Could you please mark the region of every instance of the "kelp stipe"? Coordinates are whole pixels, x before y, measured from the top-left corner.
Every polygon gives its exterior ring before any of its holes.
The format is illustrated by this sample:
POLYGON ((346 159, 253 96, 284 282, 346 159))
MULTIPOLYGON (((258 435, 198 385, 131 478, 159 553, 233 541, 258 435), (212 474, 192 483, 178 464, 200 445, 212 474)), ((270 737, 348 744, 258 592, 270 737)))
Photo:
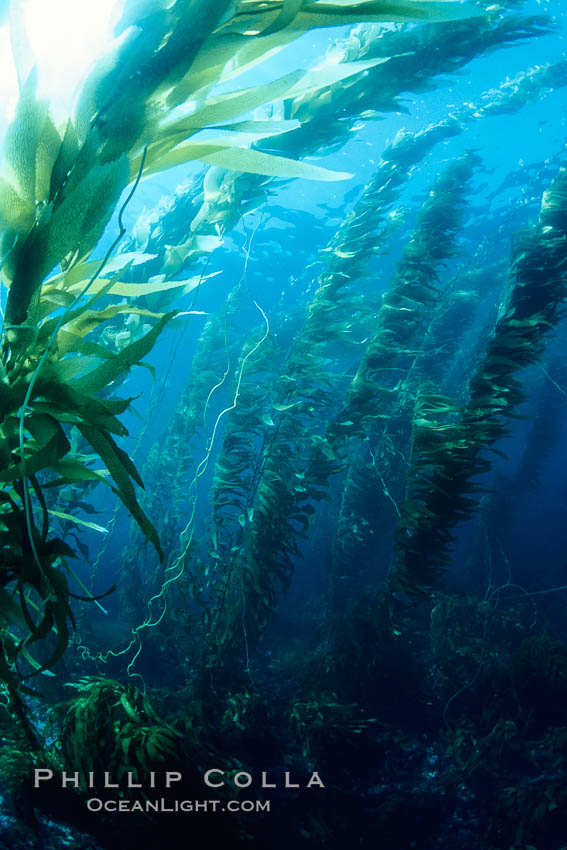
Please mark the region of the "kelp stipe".
POLYGON ((475 154, 466 154, 441 175, 420 211, 417 226, 399 264, 393 284, 384 296, 374 335, 366 347, 363 357, 335 426, 337 434, 342 428, 362 430, 365 418, 374 419, 384 415, 381 408, 385 405, 385 415, 390 416, 392 392, 400 385, 399 373, 405 374, 423 343, 422 319, 435 305, 440 295, 437 286, 437 267, 452 254, 454 236, 461 223, 461 210, 465 194, 475 166, 479 161, 475 154))
MULTIPOLYGON (((349 319, 347 329, 355 320, 358 298, 352 282, 363 268, 364 260, 388 234, 390 227, 386 212, 395 194, 395 186, 405 179, 397 166, 385 163, 329 246, 329 259, 307 313, 305 322, 283 363, 282 374, 272 394, 268 368, 273 357, 266 343, 260 354, 266 364, 262 382, 255 373, 247 377, 241 388, 252 395, 242 395, 241 403, 230 415, 222 451, 217 462, 213 490, 215 508, 211 558, 203 585, 213 589, 206 594, 205 628, 210 635, 207 645, 217 648, 217 661, 234 668, 235 653, 248 655, 277 601, 279 589, 288 583, 298 551, 296 542, 310 529, 316 502, 325 497, 329 476, 344 467, 344 445, 339 456, 331 439, 327 450, 318 431, 318 419, 328 411, 336 391, 327 373, 329 344, 346 334, 341 300, 347 299, 349 319)), ((458 162, 439 180, 432 197, 425 206, 417 233, 428 233, 428 244, 437 261, 450 252, 449 245, 460 218, 458 201, 471 175, 475 158, 468 155, 458 162), (447 241, 438 245, 440 222, 447 241), (454 209, 454 220, 447 222, 447 207, 454 209)), ((427 267, 427 258, 421 258, 422 268, 427 267)))
MULTIPOLYGON (((473 173, 479 162, 476 154, 466 154, 445 169, 435 182, 419 211, 415 228, 406 246, 389 289, 384 293, 372 335, 366 345, 356 372, 337 415, 328 425, 325 437, 326 443, 339 457, 345 457, 348 449, 353 450, 355 438, 364 440, 352 458, 349 473, 344 484, 330 575, 333 607, 344 606, 346 595, 340 586, 353 577, 355 566, 364 562, 366 547, 373 543, 375 548, 381 541, 373 541, 369 535, 380 531, 392 516, 392 507, 398 516, 409 443, 407 407, 412 396, 413 372, 423 348, 428 324, 444 308, 446 293, 437 271, 456 251, 455 239, 462 224, 464 206, 473 173)), ((402 140, 406 149, 406 158, 412 152, 411 140, 402 140)), ((417 135, 413 141, 418 151, 423 140, 417 135)), ((395 149, 388 156, 395 156, 395 149)))

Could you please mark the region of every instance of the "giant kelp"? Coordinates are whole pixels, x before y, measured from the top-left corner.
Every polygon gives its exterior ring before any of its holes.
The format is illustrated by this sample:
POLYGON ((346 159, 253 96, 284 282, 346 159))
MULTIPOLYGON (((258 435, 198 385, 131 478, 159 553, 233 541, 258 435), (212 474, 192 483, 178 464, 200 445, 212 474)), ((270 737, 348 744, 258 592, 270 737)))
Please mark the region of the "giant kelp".
MULTIPOLYGON (((328 798, 345 803, 361 830, 360 846, 373 847, 377 829, 393 830, 393 848, 419 839, 434 844, 450 806, 486 803, 494 846, 531 841, 561 806, 561 732, 542 728, 558 722, 564 693, 564 649, 540 628, 533 594, 512 582, 488 587, 484 601, 437 596, 431 620, 409 605, 414 590, 430 591, 457 519, 470 514, 476 475, 487 468, 481 453, 503 433, 521 398, 516 372, 537 357, 544 337, 558 322, 564 287, 565 171, 547 193, 537 232, 519 240, 510 295, 494 328, 490 322, 503 278, 478 246, 476 275, 460 269, 457 246, 477 155, 455 156, 431 187, 410 235, 400 237, 398 202, 428 152, 490 114, 516 109, 565 77, 562 63, 524 73, 439 123, 398 137, 380 158, 377 171, 326 247, 310 246, 316 273, 307 268, 291 309, 287 292, 273 311, 265 310, 254 252, 270 213, 267 204, 246 234, 241 280, 206 326, 161 457, 154 448, 143 477, 152 492, 138 503, 138 472, 120 442, 129 408, 127 371, 148 354, 166 325, 181 321, 163 305, 185 295, 182 312, 191 314, 213 252, 241 217, 279 189, 273 178, 332 176, 300 159, 343 138, 384 82, 384 103, 394 104, 402 92, 431 85, 440 69, 454 70, 487 48, 543 31, 543 23, 492 16, 379 33, 373 28, 351 32, 355 63, 294 74, 243 91, 218 94, 217 81, 230 81, 291 41, 307 26, 384 14, 378 3, 245 2, 207 5, 208 31, 193 33, 200 3, 177 1, 128 8, 121 27, 138 20, 113 59, 90 78, 81 101, 77 135, 37 131, 38 104, 29 78, 9 147, 16 171, 18 125, 35 127, 39 164, 50 141, 74 149, 55 182, 30 166, 15 187, 34 204, 5 204, 15 226, 5 243, 5 276, 11 287, 4 343, 3 498, 5 581, 2 597, 5 692, 20 729, 10 748, 15 775, 39 763, 82 772, 110 768, 120 777, 172 765, 190 778, 182 790, 199 795, 196 768, 222 757, 230 770, 289 764, 303 772, 317 763, 338 766, 328 798), (111 676, 135 670, 158 711, 132 683, 85 677, 93 655, 64 653, 74 604, 62 577, 80 540, 74 493, 110 483, 137 521, 139 530, 122 574, 121 625, 134 628, 129 653, 108 651, 107 632, 92 621, 97 662, 114 657, 111 676), (119 211, 118 234, 140 178, 194 158, 210 164, 116 257, 117 239, 97 262, 94 247, 113 209, 119 211), (71 699, 54 714, 55 747, 48 757, 29 716, 18 677, 65 664, 78 684, 71 699), (406 634, 393 636, 378 602, 394 517, 398 513, 397 560, 387 589, 414 619, 406 634), (294 573, 304 589, 312 579, 311 609, 275 612, 294 573), (485 324, 467 350, 471 291, 485 324), (296 570, 305 542, 323 550, 315 569, 296 570), (166 555, 161 564, 137 557, 145 537, 166 555), (536 703, 531 681, 558 700, 558 709, 536 703), (525 815, 514 833, 510 811, 515 800, 525 800, 525 815), (383 256, 390 247, 401 256, 390 281, 383 256), (338 521, 320 503, 342 491, 338 521), (206 125, 226 134, 203 143, 197 133, 206 125), (128 82, 140 56, 149 78, 128 82), (429 812, 424 838, 409 817, 429 812), (332 605, 325 590, 324 561, 331 562, 332 605), (73 204, 92 192, 92 208, 82 215, 73 204), (268 114, 241 121, 247 110, 265 104, 268 114), (144 629, 150 661, 138 657, 144 629), (398 499, 407 473, 409 501, 398 499), (351 578, 348 595, 339 582, 351 578)), ((176 840, 175 827, 143 817, 125 838, 109 817, 88 823, 81 816, 82 794, 34 795, 46 813, 92 831, 105 847, 176 840)), ((334 813, 309 811, 298 795, 287 825, 303 847, 319 842, 340 850, 350 841, 338 804, 334 813)), ((236 818, 226 832, 220 819, 218 844, 280 847, 265 820, 251 826, 236 818)), ((407 5, 416 14, 448 7, 407 5)), ((324 237, 303 217, 308 238, 324 237)), ((212 840, 196 829, 195 844, 212 840)))
POLYGON ((291 573, 293 557, 297 555, 295 537, 306 533, 315 510, 312 502, 325 496, 326 477, 341 468, 341 461, 335 457, 332 447, 324 454, 325 465, 308 462, 314 452, 320 455, 321 436, 317 433, 320 416, 330 410, 334 386, 328 374, 329 348, 338 340, 348 339, 352 325, 356 326, 356 311, 364 309, 354 285, 368 255, 373 255, 380 239, 386 240, 389 229, 386 214, 395 196, 396 183, 404 182, 403 174, 392 167, 380 170, 326 250, 329 255, 301 329, 296 335, 289 352, 283 354, 282 371, 272 392, 273 341, 265 341, 265 329, 247 344, 237 372, 238 391, 231 406, 222 448, 216 463, 212 494, 215 509, 212 556, 215 562, 206 583, 219 586, 206 617, 213 623, 213 644, 222 647, 228 638, 251 637, 265 626, 267 612, 275 606, 278 585, 285 585, 291 573), (219 616, 231 624, 222 626, 222 640, 217 633, 219 616), (258 372, 258 358, 268 371, 258 372), (227 534, 229 520, 237 533, 227 534))
MULTIPOLYGON (((285 370, 285 383, 275 402, 281 408, 268 414, 278 422, 287 416, 291 433, 300 434, 299 425, 290 419, 297 410, 285 406, 304 396, 297 383, 299 375, 309 367, 309 379, 314 385, 317 375, 321 381, 325 380, 326 352, 334 339, 347 340, 359 302, 354 283, 364 267, 366 259, 376 253, 380 242, 386 244, 394 221, 390 213, 401 187, 408 179, 408 168, 438 142, 462 131, 467 122, 492 113, 493 108, 516 110, 525 101, 524 97, 518 99, 517 94, 528 78, 530 97, 540 90, 535 81, 541 81, 541 88, 547 87, 551 70, 547 68, 534 70, 505 83, 500 90, 487 93, 479 104, 466 106, 456 117, 442 121, 411 137, 401 135, 384 153, 382 163, 353 210, 324 252, 329 256, 324 272, 319 276, 319 287, 311 304, 305 328, 296 338, 292 354, 288 355, 285 370), (315 365, 315 353, 319 350, 319 367, 315 365)), ((178 416, 189 417, 191 422, 198 421, 197 387, 201 388, 201 407, 214 383, 205 381, 205 361, 211 364, 214 353, 210 348, 203 364, 195 372, 189 386, 193 400, 188 406, 185 400, 178 416)), ((170 426, 171 438, 179 447, 182 457, 186 450, 177 419, 170 426)), ((313 397, 310 401, 312 412, 327 404, 327 396, 321 396, 318 407, 313 409, 313 397)), ((271 445, 274 437, 267 430, 266 437, 271 445)), ((217 346, 216 357, 221 351, 223 344, 217 346)), ((167 465, 168 450, 162 457, 167 465)), ((282 503, 282 498, 273 500, 275 504, 282 503)), ((438 203, 442 205, 448 200, 441 198, 438 203)), ((247 405, 240 406, 244 414, 247 405)), ((223 322, 214 326, 224 327, 223 322)))
POLYGON ((398 556, 391 580, 391 587, 409 590, 425 589, 435 584, 440 567, 449 563, 449 547, 454 526, 476 508, 477 476, 490 469, 491 463, 485 451, 506 434, 510 418, 523 397, 517 373, 537 359, 543 350, 547 335, 560 319, 560 309, 565 297, 565 189, 567 173, 564 167, 551 187, 544 193, 538 225, 533 234, 519 243, 512 265, 513 278, 503 315, 499 318, 484 356, 469 381, 469 399, 462 411, 428 384, 423 385, 417 399, 414 417, 412 455, 408 496, 397 532, 398 556))
MULTIPOLYGON (((370 66, 348 75, 340 74, 341 80, 320 89, 325 97, 317 99, 313 90, 306 96, 293 96, 287 91, 283 106, 288 119, 285 134, 266 142, 272 147, 276 142, 282 151, 302 156, 318 147, 342 139, 355 118, 364 112, 366 102, 380 94, 380 109, 397 109, 397 99, 384 100, 384 92, 394 88, 395 93, 425 85, 424 80, 432 81, 439 71, 454 71, 482 51, 545 31, 543 20, 505 19, 487 25, 476 20, 462 24, 458 39, 449 40, 449 47, 443 52, 431 50, 437 38, 447 35, 444 28, 434 26, 422 34, 384 33, 371 28, 363 29, 350 36, 340 63, 376 56, 382 59, 408 53, 409 46, 416 58, 402 67, 370 66), (329 122, 331 111, 341 116, 339 121, 329 122), (293 122, 298 116, 303 123, 294 129, 293 122), (469 51, 462 52, 464 35, 469 51)), ((234 174, 213 167, 202 184, 200 179, 175 199, 172 213, 167 206, 163 217, 143 223, 143 248, 152 251, 167 251, 159 269, 168 277, 175 274, 184 264, 208 253, 218 245, 218 236, 230 230, 241 215, 260 203, 266 194, 266 177, 234 174), (174 213, 191 198, 191 231, 188 236, 185 223, 180 234, 175 231, 184 218, 174 213), (203 197, 198 213, 199 199, 202 185, 203 197)), ((500 92, 487 95, 487 109, 501 102, 503 108, 517 108, 522 101, 516 95, 525 88, 522 77, 506 83, 500 92), (515 107, 509 107, 509 91, 514 98, 515 107)), ((538 69, 529 74, 531 97, 539 90, 537 83, 543 75, 542 86, 560 79, 560 73, 538 69)), ((454 120, 434 131, 438 140, 459 130, 459 122, 454 120)), ((483 115, 483 107, 478 106, 464 108, 458 118, 465 120, 483 115)), ((404 164, 400 160, 402 144, 397 143, 395 156, 401 168, 404 164)), ((432 133, 422 136, 425 151, 432 133)))
MULTIPOLYGON (((455 251, 455 238, 461 225, 463 205, 477 159, 475 155, 467 154, 446 168, 432 187, 418 214, 416 226, 406 246, 389 289, 382 295, 382 303, 371 335, 339 411, 327 427, 325 437, 327 449, 344 458, 348 448, 353 455, 349 472, 344 484, 337 532, 333 547, 332 598, 345 597, 340 585, 353 579, 354 564, 360 564, 360 553, 371 544, 379 545, 391 518, 392 507, 398 515, 409 442, 407 407, 412 397, 412 384, 419 357, 423 355, 428 325, 446 307, 447 293, 439 278, 439 271, 455 251), (353 438, 363 439, 364 443, 353 453, 353 438)), ((405 138, 402 148, 404 162, 408 162, 413 147, 405 138)), ((395 148, 386 154, 396 168, 395 148)), ((422 140, 417 136, 415 140, 416 149, 420 151, 422 140)))
MULTIPOLYGON (((208 629, 213 625, 209 646, 234 641, 241 651, 266 621, 266 614, 277 602, 277 587, 286 585, 296 551, 294 540, 310 528, 316 503, 325 493, 330 475, 339 471, 344 461, 335 453, 340 446, 342 454, 352 437, 366 432, 365 420, 372 430, 381 404, 385 421, 405 409, 397 403, 397 387, 404 385, 405 398, 409 399, 420 369, 431 360, 427 348, 439 351, 434 333, 425 335, 424 317, 446 311, 433 292, 433 300, 415 301, 418 336, 401 346, 379 344, 397 320, 397 312, 385 305, 379 315, 377 334, 369 344, 348 397, 322 441, 313 425, 332 408, 328 370, 329 354, 336 341, 347 342, 363 306, 355 285, 367 262, 389 238, 394 222, 389 212, 408 176, 408 167, 441 140, 463 131, 465 124, 492 112, 492 106, 517 110, 525 100, 516 96, 527 78, 531 97, 537 89, 536 78, 545 90, 551 71, 546 67, 505 82, 500 90, 487 93, 478 105, 467 105, 458 115, 411 136, 401 135, 385 153, 374 178, 321 256, 325 263, 303 327, 296 335, 291 351, 282 356, 282 379, 270 399, 267 372, 261 381, 254 367, 246 374, 236 369, 238 394, 227 399, 228 428, 218 463, 212 499, 216 505, 222 498, 225 534, 231 522, 235 532, 228 533, 224 543, 214 519, 210 564, 190 570, 197 576, 204 570, 204 578, 196 579, 194 594, 219 585, 212 598, 206 592, 208 629), (384 382, 396 378, 382 401, 374 390, 377 381, 368 384, 362 419, 358 424, 354 400, 361 398, 362 375, 381 370, 384 382), (216 598, 232 625, 219 626, 216 598), (301 459, 311 452, 314 460, 306 466, 301 459), (213 636, 219 627, 225 637, 218 641, 213 636)), ((409 245, 410 258, 397 281, 403 293, 406 280, 415 295, 415 268, 427 277, 423 292, 433 283, 435 266, 445 259, 459 221, 457 195, 466 182, 473 156, 449 169, 423 210, 423 231, 427 236, 425 244, 419 239, 409 245), (423 259, 427 251, 438 252, 437 258, 423 259), (411 262, 411 252, 419 254, 419 261, 411 262), (452 210, 452 222, 447 221, 446 209, 452 210)), ((381 435, 374 450, 387 465, 379 469, 372 454, 366 461, 373 469, 374 486, 390 505, 393 499, 384 478, 401 477, 406 445, 400 446, 400 435, 381 435)), ((342 515, 339 537, 345 547, 353 523, 362 529, 368 521, 349 510, 342 515)), ((202 373, 191 385, 193 393, 199 386, 202 405, 209 392, 202 373)), ((458 339, 453 323, 439 317, 439 325, 446 328, 453 346, 458 339)), ((271 371, 275 354, 272 340, 261 355, 271 371)), ((194 402, 183 415, 193 422, 198 421, 194 402)), ((185 453, 176 425, 171 428, 171 436, 185 453)), ((404 295, 402 318, 407 320, 409 300, 404 295)), ((409 426, 401 430, 409 444, 409 426)), ((463 300, 457 298, 457 311, 463 300)))
MULTIPOLYGON (((325 288, 317 295, 322 304, 333 300, 333 310, 326 309, 320 315, 320 342, 330 341, 330 320, 345 333, 338 304, 342 299, 344 316, 352 310, 356 295, 348 296, 354 265, 363 263, 365 250, 370 257, 377 249, 376 241, 380 228, 385 230, 379 240, 385 247, 394 219, 388 217, 401 189, 409 177, 409 171, 434 145, 465 130, 468 124, 489 115, 516 111, 525 103, 545 91, 551 83, 560 87, 564 82, 563 64, 559 62, 524 72, 505 82, 497 89, 486 92, 478 102, 466 105, 453 116, 414 134, 400 134, 384 153, 375 176, 364 190, 356 206, 325 251, 332 256, 326 273, 325 288)), ((267 178, 227 173, 213 168, 202 185, 201 177, 176 197, 172 211, 167 205, 162 217, 152 224, 144 249, 161 252, 164 244, 180 238, 176 229, 185 218, 174 213, 184 209, 189 198, 194 216, 191 226, 192 234, 187 241, 185 224, 182 233, 187 245, 177 253, 182 263, 193 262, 201 249, 205 256, 218 244, 216 234, 224 234, 232 227, 240 215, 266 200, 267 178), (200 193, 205 192, 201 208, 197 215, 200 193), (195 233, 201 233, 209 242, 200 242, 195 233)), ((214 381, 207 383, 204 379, 205 370, 196 363, 177 415, 170 425, 166 451, 157 453, 164 459, 158 474, 155 469, 147 474, 168 475, 169 456, 176 452, 178 469, 188 466, 193 459, 186 448, 192 441, 183 436, 183 420, 187 418, 189 435, 203 408, 214 381)), ((294 154, 306 153, 317 144, 317 135, 305 134, 298 128, 278 137, 278 142, 295 140, 292 146, 294 154)), ((344 81, 328 91, 328 100, 341 110, 341 128, 346 120, 341 92, 344 81)), ((346 58, 355 59, 372 44, 379 33, 367 32, 356 51, 350 50, 346 58)), ((349 85, 362 85, 364 77, 374 91, 366 71, 348 78, 349 85)), ((423 79, 423 63, 430 55, 427 39, 421 48, 419 67, 423 79)), ((310 105, 309 126, 318 121, 319 106, 310 105)), ((168 252, 162 265, 168 277, 178 269, 179 263, 168 269, 168 252)), ((314 302, 308 333, 315 327, 318 307, 314 302)), ((509 33, 517 26, 518 37, 526 32, 515 22, 503 29, 509 33)), ((412 84, 404 78, 393 77, 395 84, 402 88, 412 84)), ((203 349, 202 359, 208 364, 215 353, 203 349)), ((287 98, 287 109, 293 112, 295 99, 287 98)), ((483 41, 479 35, 475 50, 482 50, 483 41)), ((444 54, 435 61, 442 62, 451 59, 444 54)), ((209 333, 203 335, 203 345, 208 345, 209 333)), ((225 327, 221 313, 217 325, 225 327)), ((403 32, 396 35, 401 41, 406 37, 403 32)), ((341 138, 337 131, 333 136, 334 141, 341 138)), ((310 340, 306 338, 303 345, 310 347, 310 340)), ((229 333, 227 339, 229 344, 234 335, 229 333)), ((381 51, 387 55, 392 48, 381 51)), ((357 98, 352 103, 361 105, 357 98)), ((217 359, 221 349, 217 346, 217 359)))
MULTIPOLYGON (((60 133, 49 116, 47 105, 36 98, 36 75, 32 70, 23 86, 16 115, 5 141, 1 201, 3 280, 9 291, 4 318, 2 430, 5 463, 2 518, 6 567, 4 585, 17 592, 27 640, 39 640, 51 631, 57 633, 57 646, 46 665, 59 659, 67 644, 67 619, 71 617, 64 564, 73 551, 61 539, 49 536, 49 514, 37 476, 52 468, 60 477, 55 486, 78 479, 106 480, 79 456, 71 457, 67 433, 76 427, 106 467, 116 492, 159 551, 157 534, 138 503, 133 483, 141 483, 134 465, 112 436, 126 433, 117 417, 129 407, 128 399, 99 398, 101 390, 150 352, 161 330, 175 315, 142 313, 154 321, 153 327, 117 354, 84 339, 92 330, 119 313, 134 313, 139 309, 130 305, 96 305, 99 298, 136 290, 136 286, 123 289, 119 273, 133 258, 111 263, 109 258, 123 235, 122 207, 118 218, 119 232, 104 258, 95 262, 91 256, 125 188, 151 173, 194 158, 271 175, 329 177, 325 171, 228 143, 187 141, 194 134, 273 98, 280 81, 236 97, 207 95, 221 78, 223 64, 250 44, 250 31, 239 32, 243 14, 252 17, 262 33, 274 22, 274 36, 301 13, 274 18, 264 5, 229 9, 226 2, 202 4, 179 1, 167 7, 159 5, 126 34, 112 56, 100 63, 85 83, 75 117, 60 133), (194 63, 201 49, 210 49, 216 39, 224 63, 196 73, 194 63), (202 107, 188 119, 174 114, 175 108, 199 91, 202 107), (39 528, 31 505, 32 491, 42 511, 39 528), (57 265, 62 270, 46 281, 57 265)), ((380 14, 379 5, 332 9, 337 15, 380 14)), ((318 86, 299 73, 284 82, 309 92, 318 86)), ((6 643, 3 676, 14 683, 13 658, 6 643)), ((330 24, 320 4, 313 4, 310 21, 330 24)), ((259 61, 265 53, 264 43, 240 67, 259 61)), ((427 8, 414 5, 414 14, 427 13, 427 8)), ((127 11, 122 25, 126 28, 132 11, 127 11)))
MULTIPOLYGON (((312 77, 313 87, 304 93, 281 89, 281 102, 268 125, 276 133, 279 123, 282 130, 265 142, 259 133, 255 147, 279 150, 281 154, 299 158, 331 145, 344 144, 359 118, 378 118, 382 113, 401 110, 401 97, 404 93, 427 89, 439 84, 440 74, 455 73, 482 53, 548 32, 549 21, 543 17, 504 16, 494 18, 475 18, 457 23, 435 24, 412 31, 389 32, 373 26, 359 26, 332 47, 327 60, 323 57, 312 77), (439 40, 444 40, 445 50, 434 49, 439 40), (338 54, 338 71, 330 72, 338 54), (273 119, 280 113, 286 117, 283 123, 273 119)), ((267 181, 263 175, 236 174, 216 168, 209 173, 200 206, 195 187, 200 191, 201 177, 190 183, 174 201, 177 208, 191 198, 191 230, 192 240, 184 247, 189 236, 184 218, 166 211, 160 219, 147 222, 150 232, 145 248, 151 251, 165 251, 167 245, 178 246, 177 257, 194 261, 198 235, 225 233, 235 226, 241 215, 259 204, 265 195, 267 181)), ((496 112, 516 109, 548 85, 562 85, 560 64, 539 68, 508 81, 500 91, 486 93, 486 108, 496 112)), ((458 118, 478 117, 485 105, 476 104, 462 109, 458 118)), ((213 250, 203 242, 199 251, 205 254, 213 250)))

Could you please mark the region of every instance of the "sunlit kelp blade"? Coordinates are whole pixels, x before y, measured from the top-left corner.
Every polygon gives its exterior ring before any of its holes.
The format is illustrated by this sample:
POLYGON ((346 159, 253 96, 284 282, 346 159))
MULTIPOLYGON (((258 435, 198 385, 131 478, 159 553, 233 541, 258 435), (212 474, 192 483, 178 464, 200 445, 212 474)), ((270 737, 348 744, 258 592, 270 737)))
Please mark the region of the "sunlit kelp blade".
POLYGON ((255 0, 239 0, 234 20, 223 25, 228 28, 251 32, 257 27, 264 25, 265 29, 258 31, 271 34, 287 27, 303 30, 307 30, 317 27, 328 27, 354 23, 361 21, 445 21, 481 15, 482 11, 472 5, 449 2, 438 2, 434 0, 386 3, 367 0, 338 3, 320 2, 299 2, 299 0, 287 0, 283 4, 275 0, 268 3, 260 3, 255 0), (270 4, 278 11, 270 12, 270 4))
MULTIPOLYGON (((302 157, 329 144, 344 143, 349 136, 352 123, 371 106, 371 116, 378 116, 377 108, 389 110, 402 108, 396 96, 404 90, 420 90, 432 85, 436 74, 456 71, 476 56, 498 45, 509 45, 518 39, 547 33, 546 21, 541 18, 514 19, 506 18, 495 23, 477 19, 461 22, 427 26, 408 34, 404 32, 382 34, 371 29, 353 41, 348 41, 348 62, 337 67, 351 69, 368 57, 391 58, 376 66, 369 65, 364 73, 346 75, 345 79, 332 85, 286 101, 286 110, 302 122, 301 126, 266 143, 271 151, 276 147, 282 154, 302 157), (438 39, 444 40, 444 51, 439 51, 434 47, 438 39)), ((217 227, 224 233, 232 228, 244 211, 260 204, 266 190, 266 180, 246 175, 221 174, 218 170, 209 174, 207 180, 215 190, 206 194, 200 210, 193 213, 192 231, 206 233, 217 227)), ((495 98, 503 97, 501 108, 520 108, 523 98, 541 89, 527 80, 510 81, 510 93, 502 91, 495 98)), ((462 109, 458 120, 469 121, 483 114, 481 105, 462 109)), ((170 215, 168 225, 171 235, 167 241, 169 245, 180 242, 182 236, 170 231, 180 219, 170 215)), ((497 108, 498 104, 489 93, 485 109, 497 108)), ((187 199, 198 190, 199 179, 187 189, 187 199)), ((329 72, 328 66, 315 74, 324 82, 329 72)), ((164 240, 162 225, 154 229, 159 239, 164 240)), ((560 69, 548 71, 555 78, 560 79, 560 69)), ((185 258, 193 261, 197 258, 192 250, 185 258)))

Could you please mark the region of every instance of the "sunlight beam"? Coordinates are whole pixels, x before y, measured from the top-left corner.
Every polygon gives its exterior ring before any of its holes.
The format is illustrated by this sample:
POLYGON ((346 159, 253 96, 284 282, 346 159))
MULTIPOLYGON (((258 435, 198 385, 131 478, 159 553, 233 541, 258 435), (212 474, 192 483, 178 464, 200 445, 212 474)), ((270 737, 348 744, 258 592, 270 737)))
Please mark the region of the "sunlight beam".
MULTIPOLYGON (((113 29, 122 6, 121 0, 20 0, 22 5, 26 31, 39 76, 39 94, 49 100, 56 119, 62 119, 69 114, 75 92, 97 58, 106 52, 113 38, 113 29)), ((0 99, 2 124, 11 117, 17 99, 18 85, 10 44, 9 26, 7 20, 0 29, 0 99)))

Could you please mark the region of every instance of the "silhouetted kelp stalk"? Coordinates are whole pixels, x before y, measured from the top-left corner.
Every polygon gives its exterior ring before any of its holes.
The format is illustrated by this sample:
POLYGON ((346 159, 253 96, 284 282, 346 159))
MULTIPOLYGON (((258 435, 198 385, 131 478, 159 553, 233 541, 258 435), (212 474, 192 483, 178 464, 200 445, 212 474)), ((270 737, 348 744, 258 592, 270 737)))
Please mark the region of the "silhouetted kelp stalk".
POLYGON ((393 283, 382 299, 382 306, 378 315, 376 331, 367 345, 361 362, 340 412, 330 429, 329 440, 332 444, 341 430, 349 434, 363 432, 365 419, 391 418, 400 385, 422 347, 425 334, 425 317, 436 308, 440 295, 436 270, 453 255, 455 235, 461 225, 464 196, 468 190, 473 171, 479 160, 475 154, 465 154, 442 173, 419 212, 417 225, 399 263, 393 283))
MULTIPOLYGON (((390 421, 399 406, 398 392, 421 347, 427 326, 426 318, 437 306, 440 294, 436 271, 453 253, 455 236, 461 224, 461 213, 469 182, 478 159, 476 155, 468 153, 449 166, 437 181, 419 212, 416 227, 400 261, 392 285, 382 298, 382 306, 378 313, 375 332, 367 344, 354 379, 337 414, 328 424, 324 436, 314 444, 310 467, 310 478, 315 477, 320 486, 326 486, 329 474, 344 455, 346 443, 354 437, 364 437, 369 427, 373 432, 379 420, 390 421)), ((422 150, 422 139, 417 137, 417 147, 422 150)))
POLYGON ((422 345, 400 386, 395 412, 390 419, 377 422, 375 428, 367 427, 363 441, 349 444, 350 462, 340 498, 340 509, 336 533, 332 542, 329 575, 329 596, 331 609, 335 615, 342 613, 355 595, 359 595, 365 582, 372 586, 386 577, 392 528, 400 514, 400 505, 404 497, 413 409, 416 387, 425 380, 434 381, 440 385, 447 381, 460 387, 469 378, 471 355, 462 364, 455 355, 463 345, 480 303, 498 295, 498 289, 493 293, 487 290, 494 287, 495 268, 493 263, 490 268, 463 274, 462 269, 445 289, 429 321, 422 345), (454 289, 456 283, 464 289, 454 289))
MULTIPOLYGON (((505 539, 527 494, 537 492, 541 485, 542 468, 563 437, 567 414, 565 400, 566 391, 562 388, 567 379, 563 357, 549 353, 552 357, 547 367, 538 361, 536 365, 541 368, 541 374, 530 374, 530 382, 525 394, 533 403, 530 412, 522 415, 532 418, 531 425, 524 438, 524 446, 518 466, 510 473, 500 469, 490 495, 482 500, 479 512, 486 537, 486 545, 493 548, 497 541, 505 539)), ((562 343, 560 337, 553 348, 562 343)))
POLYGON ((393 510, 398 516, 408 452, 405 427, 409 377, 423 349, 428 327, 434 317, 443 309, 447 292, 438 279, 438 270, 454 255, 456 235, 462 224, 464 202, 478 157, 474 154, 466 154, 445 169, 432 187, 418 214, 417 223, 398 265, 390 287, 383 296, 373 335, 367 345, 354 378, 338 414, 327 425, 325 437, 326 454, 314 458, 320 476, 325 480, 325 458, 330 453, 349 460, 349 470, 343 486, 336 536, 333 541, 331 563, 329 574, 331 604, 336 613, 348 599, 348 581, 358 572, 362 581, 363 551, 371 544, 378 547, 381 541, 374 536, 391 524, 393 510))
MULTIPOLYGON (((407 390, 428 380, 441 387, 447 373, 451 371, 454 357, 458 354, 465 332, 472 326, 475 312, 479 305, 480 294, 471 275, 463 274, 464 281, 457 279, 457 283, 463 283, 467 288, 449 288, 440 307, 428 325, 421 349, 411 368, 406 383, 407 390)), ((487 271, 483 270, 482 278, 486 281, 487 271)), ((497 278, 493 267, 490 274, 497 278)))
POLYGON ((504 311, 497 323, 484 356, 469 382, 469 399, 463 410, 438 394, 433 387, 423 386, 417 399, 413 427, 413 445, 407 497, 396 533, 397 556, 389 582, 391 592, 427 592, 437 585, 444 569, 449 566, 453 528, 477 509, 475 495, 481 490, 477 478, 491 468, 492 462, 485 452, 507 433, 509 420, 524 397, 516 373, 539 358, 544 348, 547 335, 561 319, 561 308, 566 295, 565 247, 567 243, 567 170, 563 167, 559 175, 543 196, 539 221, 534 233, 520 240, 512 266, 512 282, 504 311))
MULTIPOLYGON (((246 621, 241 610, 250 598, 254 600, 253 619, 265 625, 268 610, 275 601, 275 592, 271 580, 261 578, 273 574, 276 565, 268 563, 260 578, 255 574, 252 566, 248 566, 250 541, 249 532, 256 511, 255 498, 263 471, 267 449, 265 431, 272 422, 269 412, 273 383, 278 377, 278 359, 274 355, 274 345, 271 337, 264 340, 263 348, 259 349, 254 334, 242 349, 241 362, 253 350, 245 380, 241 385, 238 405, 231 411, 215 464, 211 493, 213 512, 210 535, 211 541, 203 576, 196 572, 195 596, 206 598, 205 628, 212 637, 211 658, 235 642, 234 618, 240 619, 244 629, 236 631, 247 641, 246 621)), ((279 565, 279 579, 284 581, 288 574, 286 561, 279 565)), ((252 620, 248 628, 253 632, 252 620)))
POLYGON ((535 490, 540 482, 541 467, 561 438, 564 432, 565 416, 565 387, 567 376, 563 356, 556 356, 547 367, 539 363, 544 376, 543 384, 540 391, 535 412, 520 464, 514 476, 514 484, 511 489, 516 500, 520 489, 535 490))

